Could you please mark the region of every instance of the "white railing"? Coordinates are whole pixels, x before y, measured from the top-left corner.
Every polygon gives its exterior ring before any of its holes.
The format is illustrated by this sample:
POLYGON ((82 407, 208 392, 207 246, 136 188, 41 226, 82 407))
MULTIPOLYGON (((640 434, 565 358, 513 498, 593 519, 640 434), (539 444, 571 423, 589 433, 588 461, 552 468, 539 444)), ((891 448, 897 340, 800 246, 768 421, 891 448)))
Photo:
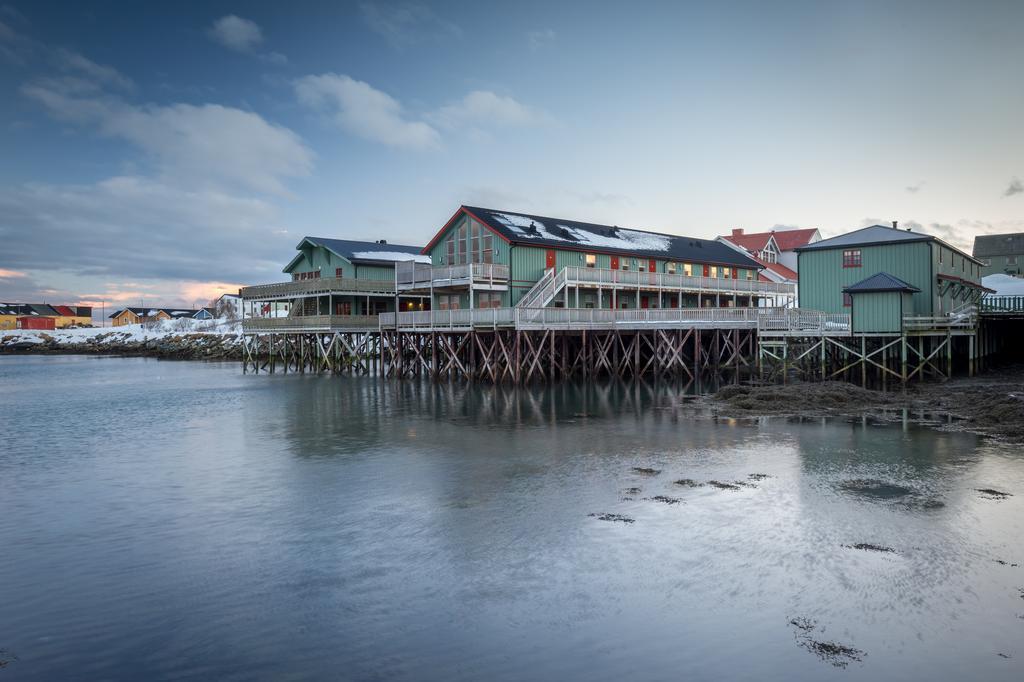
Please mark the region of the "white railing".
POLYGON ((390 280, 371 280, 329 277, 251 286, 242 288, 240 293, 243 299, 255 301, 326 294, 395 294, 395 283, 390 280))
POLYGON ((914 331, 942 329, 970 329, 975 327, 977 318, 974 314, 966 315, 950 315, 937 316, 907 315, 903 316, 903 329, 907 331, 914 331))
MULTIPOLYGON (((523 295, 517 304, 518 307, 528 308, 531 307, 544 307, 549 303, 558 289, 558 282, 556 282, 556 272, 554 268, 548 268, 534 286, 523 295)), ((558 273, 564 284, 565 278, 565 269, 564 268, 558 273)))
POLYGON ((850 331, 850 314, 828 313, 819 311, 795 309, 774 308, 776 309, 758 309, 757 327, 759 334, 773 335, 778 334, 785 334, 790 335, 804 333, 816 335, 848 335, 850 331))
POLYGON ((457 265, 435 266, 408 261, 396 263, 396 285, 399 290, 420 289, 458 285, 467 285, 471 280, 475 283, 498 285, 507 285, 509 277, 509 266, 505 264, 491 263, 470 263, 457 265))
POLYGON ((582 285, 646 289, 680 290, 690 292, 727 293, 795 296, 795 285, 787 283, 765 282, 757 280, 703 277, 668 273, 615 270, 609 269, 589 268, 581 266, 566 266, 566 281, 571 286, 582 285))
POLYGON ((783 309, 745 308, 710 308, 621 309, 543 308, 516 308, 467 309, 384 313, 379 316, 381 329, 393 329, 396 325, 400 329, 458 329, 506 327, 520 329, 551 329, 670 328, 757 328, 765 310, 779 311, 783 309))
POLYGON ((278 318, 249 318, 242 320, 242 328, 245 333, 262 332, 271 332, 353 330, 371 330, 379 327, 378 315, 313 315, 278 318))

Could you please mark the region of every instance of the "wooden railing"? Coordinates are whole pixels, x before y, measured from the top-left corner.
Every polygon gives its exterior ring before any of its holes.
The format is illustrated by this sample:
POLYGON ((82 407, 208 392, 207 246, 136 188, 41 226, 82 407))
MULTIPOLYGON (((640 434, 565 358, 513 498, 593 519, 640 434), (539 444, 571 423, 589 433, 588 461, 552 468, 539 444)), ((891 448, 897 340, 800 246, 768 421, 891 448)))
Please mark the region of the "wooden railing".
POLYGON ((312 316, 303 316, 272 318, 251 318, 243 319, 242 324, 243 331, 247 333, 262 332, 288 332, 350 330, 373 330, 379 328, 378 315, 314 315, 312 316))
POLYGON ((395 295, 395 283, 391 280, 370 280, 346 278, 317 278, 304 280, 252 286, 243 288, 241 292, 242 299, 259 301, 279 298, 298 297, 325 294, 372 294, 395 295))
POLYGON ((509 268, 508 264, 488 263, 472 263, 442 266, 434 266, 411 262, 396 263, 396 283, 399 290, 422 289, 460 285, 468 285, 471 280, 475 283, 498 285, 507 285, 509 277, 509 268))
POLYGON ((993 295, 984 297, 980 300, 979 307, 980 313, 1024 313, 1024 296, 1006 295, 993 295))
POLYGON ((850 314, 832 313, 810 310, 774 308, 761 311, 758 316, 758 323, 757 327, 759 334, 769 335, 778 334, 792 335, 804 333, 811 335, 849 335, 851 320, 850 314))

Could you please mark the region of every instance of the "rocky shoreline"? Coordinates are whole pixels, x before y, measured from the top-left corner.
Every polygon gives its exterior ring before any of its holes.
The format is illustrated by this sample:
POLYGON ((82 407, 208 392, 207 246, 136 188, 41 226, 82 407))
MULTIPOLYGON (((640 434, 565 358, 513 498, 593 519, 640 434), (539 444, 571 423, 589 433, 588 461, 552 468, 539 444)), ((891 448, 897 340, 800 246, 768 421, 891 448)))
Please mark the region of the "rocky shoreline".
POLYGON ((28 336, 21 334, 0 335, 0 354, 83 354, 112 355, 128 357, 138 356, 184 360, 242 360, 241 340, 237 334, 230 334, 193 332, 155 335, 149 338, 139 338, 137 334, 125 332, 111 331, 93 335, 68 337, 59 334, 38 333, 28 336))
POLYGON ((806 417, 827 416, 869 416, 888 421, 908 413, 911 420, 933 425, 943 421, 943 428, 967 431, 1017 442, 1024 441, 1024 365, 1011 365, 992 369, 976 377, 957 377, 945 382, 927 382, 885 392, 867 389, 843 382, 802 383, 763 386, 729 385, 703 401, 714 413, 723 416, 748 417, 773 415, 806 417))

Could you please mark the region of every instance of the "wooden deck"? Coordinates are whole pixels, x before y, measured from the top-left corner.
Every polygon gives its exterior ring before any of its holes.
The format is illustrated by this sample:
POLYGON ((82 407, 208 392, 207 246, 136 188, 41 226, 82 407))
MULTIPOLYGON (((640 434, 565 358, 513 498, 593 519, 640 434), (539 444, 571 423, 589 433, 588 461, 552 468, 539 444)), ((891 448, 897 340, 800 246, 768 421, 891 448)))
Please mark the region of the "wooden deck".
POLYGON ((252 286, 241 289, 240 293, 243 300, 267 302, 322 295, 396 295, 396 288, 393 280, 364 280, 348 278, 317 278, 312 279, 252 286))

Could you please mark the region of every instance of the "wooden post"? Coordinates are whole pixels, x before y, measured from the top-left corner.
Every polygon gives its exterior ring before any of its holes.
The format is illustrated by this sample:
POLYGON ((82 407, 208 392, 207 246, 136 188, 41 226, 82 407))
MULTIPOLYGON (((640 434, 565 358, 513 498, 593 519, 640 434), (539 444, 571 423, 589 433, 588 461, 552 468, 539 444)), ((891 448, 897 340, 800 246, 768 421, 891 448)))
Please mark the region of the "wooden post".
POLYGON ((968 364, 969 376, 973 377, 975 373, 975 350, 976 352, 975 336, 972 334, 968 336, 968 364))
POLYGON ((866 388, 867 373, 866 350, 866 336, 861 336, 861 352, 860 359, 861 369, 862 387, 866 388))

